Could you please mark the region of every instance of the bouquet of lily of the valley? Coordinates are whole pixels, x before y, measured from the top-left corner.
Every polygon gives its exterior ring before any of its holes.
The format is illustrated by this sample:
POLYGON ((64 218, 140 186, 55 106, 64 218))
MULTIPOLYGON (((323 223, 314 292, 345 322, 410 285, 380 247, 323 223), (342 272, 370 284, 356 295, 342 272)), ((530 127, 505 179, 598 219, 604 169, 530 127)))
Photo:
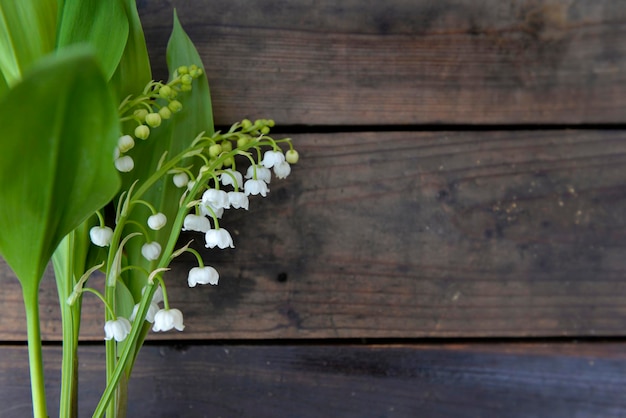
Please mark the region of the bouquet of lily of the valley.
POLYGON ((232 236, 219 222, 225 209, 248 209, 250 196, 266 196, 272 175, 284 179, 299 158, 289 139, 274 139, 269 135, 273 120, 240 121, 222 132, 214 131, 208 84, 200 58, 174 14, 173 30, 167 48, 168 82, 153 81, 144 36, 134 0, 0 0, 0 220, 0 252, 22 285, 26 315, 34 417, 47 417, 42 360, 38 300, 39 284, 49 260, 53 261, 62 317, 63 349, 60 417, 77 416, 77 356, 82 302, 101 303, 103 312, 103 332, 106 348, 106 388, 93 416, 124 417, 127 385, 136 357, 148 333, 184 328, 182 311, 168 302, 166 282, 169 263, 186 251, 196 255, 199 264, 188 272, 188 285, 218 284, 219 272, 204 263, 198 251, 177 241, 181 230, 197 231, 207 248, 233 248, 232 236), (103 271, 104 283, 94 286, 92 272, 103 271))

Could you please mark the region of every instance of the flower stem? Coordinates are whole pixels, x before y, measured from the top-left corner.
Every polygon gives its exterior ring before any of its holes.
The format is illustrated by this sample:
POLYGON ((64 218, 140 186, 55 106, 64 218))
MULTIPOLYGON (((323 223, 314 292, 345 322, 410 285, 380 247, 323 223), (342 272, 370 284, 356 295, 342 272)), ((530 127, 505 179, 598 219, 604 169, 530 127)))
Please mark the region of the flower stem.
POLYGON ((39 313, 38 290, 38 286, 39 280, 29 282, 37 284, 22 289, 25 308, 27 325, 28 347, 32 399, 33 407, 33 414, 35 418, 47 418, 47 409, 45 391, 42 354, 39 313))

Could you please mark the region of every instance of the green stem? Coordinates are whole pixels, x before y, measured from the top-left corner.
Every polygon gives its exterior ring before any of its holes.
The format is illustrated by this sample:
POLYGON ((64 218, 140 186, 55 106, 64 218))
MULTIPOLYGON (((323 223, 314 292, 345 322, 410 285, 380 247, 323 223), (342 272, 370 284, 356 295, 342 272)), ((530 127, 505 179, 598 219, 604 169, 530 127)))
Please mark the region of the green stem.
POLYGON ((39 315, 38 286, 39 280, 31 281, 34 284, 28 288, 23 288, 23 297, 25 306, 27 325, 28 346, 33 412, 34 418, 47 418, 47 410, 44 379, 39 315))

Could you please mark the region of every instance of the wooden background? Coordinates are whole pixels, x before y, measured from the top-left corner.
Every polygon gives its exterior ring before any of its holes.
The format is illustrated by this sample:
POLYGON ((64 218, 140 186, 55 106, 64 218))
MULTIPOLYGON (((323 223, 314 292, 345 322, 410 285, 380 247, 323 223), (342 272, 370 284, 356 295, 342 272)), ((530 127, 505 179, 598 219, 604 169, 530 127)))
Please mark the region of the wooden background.
MULTIPOLYGON (((383 2, 348 0, 203 0, 183 1, 138 1, 157 78, 165 78, 164 55, 173 6, 201 53, 211 86, 217 124, 227 125, 242 118, 274 117, 280 133, 293 138, 302 158, 287 180, 272 182, 269 198, 253 200, 249 213, 227 213, 223 222, 234 234, 236 249, 212 252, 197 247, 221 273, 219 287, 186 288, 186 273, 194 259, 181 260, 167 278, 171 304, 184 310, 186 331, 154 335, 140 356, 131 385, 131 417, 626 417, 626 75, 626 3, 612 0, 391 0, 383 2)), ((23 309, 16 280, 6 265, 0 263, 0 418, 30 415, 23 309)), ((102 307, 95 301, 84 308, 84 346, 81 351, 81 416, 89 416, 103 386, 102 307)), ((56 413, 60 360, 60 324, 54 284, 50 272, 42 284, 46 371, 50 389, 50 411, 56 413)))

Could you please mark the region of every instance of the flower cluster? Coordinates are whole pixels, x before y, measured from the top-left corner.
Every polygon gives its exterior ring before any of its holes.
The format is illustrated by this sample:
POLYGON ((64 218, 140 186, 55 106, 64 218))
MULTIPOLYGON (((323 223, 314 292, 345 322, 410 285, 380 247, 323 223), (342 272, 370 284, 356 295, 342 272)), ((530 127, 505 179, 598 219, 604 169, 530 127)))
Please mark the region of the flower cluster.
MULTIPOLYGON (((154 332, 184 329, 182 312, 169 306, 165 282, 162 275, 171 260, 184 252, 196 255, 198 266, 190 269, 187 280, 189 287, 200 285, 218 285, 220 273, 213 267, 204 265, 201 255, 187 245, 176 251, 171 250, 182 230, 203 233, 205 248, 234 249, 233 239, 229 231, 220 225, 224 211, 230 209, 248 210, 252 196, 267 197, 272 177, 284 180, 291 172, 291 165, 298 162, 299 155, 288 138, 277 140, 268 135, 275 122, 265 119, 251 121, 246 119, 235 124, 226 132, 216 132, 210 136, 198 135, 185 151, 168 159, 163 157, 155 173, 141 184, 134 183, 129 190, 121 195, 117 210, 115 230, 106 225, 103 216, 97 212, 99 224, 90 229, 90 240, 98 247, 111 247, 107 269, 113 287, 123 271, 118 267, 124 247, 130 239, 142 236, 141 255, 152 271, 145 271, 148 281, 141 298, 143 302, 136 303, 128 319, 116 314, 107 298, 100 295, 109 313, 104 329, 106 340, 122 341, 130 335, 133 324, 140 318, 151 324, 154 332), (164 179, 172 182, 178 192, 179 205, 177 213, 162 213, 149 202, 142 199, 142 194, 159 180, 164 179), (133 209, 139 205, 149 209, 150 214, 141 219, 132 218, 133 209), (157 235, 149 231, 158 231, 168 226, 169 236, 157 235), (290 147, 285 153, 281 147, 284 143, 290 147), (168 225, 170 215, 173 223, 168 225)), ((134 99, 127 99, 121 106, 121 112, 137 123, 133 134, 120 135, 114 162, 118 170, 131 176, 134 165, 132 153, 136 139, 143 140, 166 119, 183 107, 176 98, 179 92, 188 91, 194 78, 201 74, 201 70, 194 66, 178 68, 172 81, 167 84, 151 82, 142 95, 134 99)), ((125 269, 143 269, 139 266, 126 266, 125 269)))

